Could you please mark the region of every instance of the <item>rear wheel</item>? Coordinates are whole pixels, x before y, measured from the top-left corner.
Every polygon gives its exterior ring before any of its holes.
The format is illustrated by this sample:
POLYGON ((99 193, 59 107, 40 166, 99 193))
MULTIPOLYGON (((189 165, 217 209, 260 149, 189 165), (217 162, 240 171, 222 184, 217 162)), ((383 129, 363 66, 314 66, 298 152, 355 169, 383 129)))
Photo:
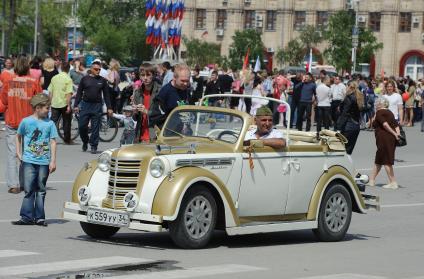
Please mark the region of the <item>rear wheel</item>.
POLYGON ((186 193, 182 201, 177 219, 169 224, 169 229, 171 237, 175 244, 182 248, 196 249, 205 247, 208 243, 212 235, 216 225, 217 219, 217 204, 212 194, 206 187, 200 186, 193 186, 186 193))
POLYGON ((106 239, 111 237, 118 232, 120 228, 118 227, 105 226, 103 225, 88 223, 84 222, 80 222, 80 224, 84 232, 91 237, 97 239, 106 239))
POLYGON ((351 222, 352 210, 352 204, 351 197, 347 189, 342 185, 338 184, 334 184, 326 191, 322 200, 318 217, 318 228, 313 231, 319 240, 329 242, 343 240, 351 222))
MULTIPOLYGON (((78 123, 78 119, 76 115, 74 114, 73 114, 71 122, 71 141, 75 140, 79 135, 78 123)), ((63 118, 61 116, 56 124, 56 125, 59 137, 63 140, 64 140, 63 122, 63 118)))

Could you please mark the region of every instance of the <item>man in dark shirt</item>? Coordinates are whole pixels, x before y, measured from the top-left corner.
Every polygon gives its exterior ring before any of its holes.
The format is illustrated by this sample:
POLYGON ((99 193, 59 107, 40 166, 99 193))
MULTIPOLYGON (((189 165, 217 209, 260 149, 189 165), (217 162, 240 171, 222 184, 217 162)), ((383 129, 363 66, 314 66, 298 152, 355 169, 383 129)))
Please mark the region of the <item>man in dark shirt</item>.
POLYGON ((200 71, 199 69, 195 69, 194 71, 194 75, 192 77, 192 94, 190 100, 190 104, 193 105, 201 99, 203 95, 204 80, 202 76, 200 76, 200 71))
MULTIPOLYGON (((218 81, 218 73, 217 71, 213 71, 209 80, 207 81, 205 91, 205 95, 220 94, 222 93, 219 82, 218 81)), ((208 103, 211 107, 212 106, 220 107, 223 102, 223 98, 210 98, 208 99, 208 103)))
MULTIPOLYGON (((231 92, 232 87, 233 79, 228 73, 228 69, 224 68, 224 73, 218 76, 218 82, 221 93, 226 94, 230 94, 231 92)), ((228 108, 229 104, 229 98, 226 98, 226 105, 228 108)))
POLYGON ((313 77, 311 73, 307 73, 304 77, 304 80, 302 84, 296 86, 301 86, 300 97, 298 109, 297 122, 297 130, 302 131, 303 118, 306 111, 306 131, 310 131, 311 127, 311 118, 312 104, 315 99, 316 91, 316 85, 314 81, 313 82, 313 77))
POLYGON ((78 122, 80 136, 83 143, 82 149, 85 153, 88 147, 88 141, 90 144, 92 154, 96 154, 99 140, 99 135, 100 123, 102 115, 102 101, 105 102, 109 115, 111 116, 113 112, 111 106, 109 95, 109 88, 106 80, 99 75, 101 67, 100 62, 93 62, 91 66, 90 73, 89 75, 83 77, 79 85, 75 101, 74 108, 75 113, 79 113, 79 124, 78 122), (88 125, 91 121, 91 135, 89 139, 88 135, 88 125))
POLYGON ((188 104, 189 93, 190 79, 190 70, 188 66, 183 64, 179 64, 174 66, 174 75, 172 81, 162 87, 158 95, 153 102, 152 110, 149 116, 149 126, 153 127, 155 126, 162 127, 166 119, 172 110, 178 106, 184 105, 188 104))

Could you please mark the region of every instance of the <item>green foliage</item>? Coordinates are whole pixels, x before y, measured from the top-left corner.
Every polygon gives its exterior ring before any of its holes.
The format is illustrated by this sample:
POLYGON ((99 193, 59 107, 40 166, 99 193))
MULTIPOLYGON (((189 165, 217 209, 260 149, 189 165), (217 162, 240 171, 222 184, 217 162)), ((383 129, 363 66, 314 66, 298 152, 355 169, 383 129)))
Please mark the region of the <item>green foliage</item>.
POLYGON ((80 2, 78 13, 82 28, 83 33, 91 43, 92 49, 98 51, 104 60, 109 60, 111 57, 117 59, 124 63, 138 65, 144 60, 149 59, 152 49, 145 44, 146 39, 145 34, 146 29, 144 16, 145 10, 145 0, 129 0, 125 1, 103 0, 100 5, 98 0, 86 0, 80 2))
POLYGON ((302 43, 304 48, 308 50, 312 47, 314 47, 321 42, 322 42, 323 38, 322 34, 322 30, 312 25, 306 25, 301 31, 299 38, 302 43))
POLYGON ((288 42, 287 46, 283 49, 279 49, 276 54, 277 61, 281 64, 287 64, 292 66, 296 66, 300 65, 303 61, 305 57, 306 53, 308 53, 310 48, 315 46, 320 43, 323 39, 322 34, 322 30, 315 27, 316 26, 308 25, 301 30, 299 37, 288 42))
MULTIPOLYGON (((355 24, 355 15, 346 11, 340 11, 330 17, 327 31, 324 32, 324 37, 328 42, 328 46, 324 53, 324 54, 331 64, 335 66, 338 71, 343 70, 350 70, 352 66, 351 59, 352 43, 352 30, 355 24)), ((377 40, 374 35, 370 30, 366 29, 367 30, 360 30, 358 51, 357 54, 357 63, 369 63, 370 59, 376 51, 382 48, 383 44, 377 42, 377 40)))
POLYGON ((302 43, 299 39, 294 39, 290 41, 289 41, 287 45, 284 49, 278 49, 276 53, 276 59, 279 64, 287 64, 293 66, 297 66, 301 64, 303 62, 305 54, 305 49, 302 43))
POLYGON ((195 66, 197 65, 202 68, 208 64, 215 63, 221 64, 223 58, 220 54, 220 50, 221 46, 219 44, 211 43, 198 39, 194 38, 190 39, 184 36, 183 41, 185 45, 187 50, 187 54, 186 63, 191 66, 195 66))
POLYGON ((241 31, 236 31, 234 36, 232 38, 234 42, 230 45, 229 54, 230 67, 234 69, 241 69, 243 64, 243 60, 246 54, 248 49, 250 48, 249 60, 255 60, 259 56, 260 60, 262 61, 264 50, 264 45, 261 38, 261 33, 253 29, 248 29, 241 31))

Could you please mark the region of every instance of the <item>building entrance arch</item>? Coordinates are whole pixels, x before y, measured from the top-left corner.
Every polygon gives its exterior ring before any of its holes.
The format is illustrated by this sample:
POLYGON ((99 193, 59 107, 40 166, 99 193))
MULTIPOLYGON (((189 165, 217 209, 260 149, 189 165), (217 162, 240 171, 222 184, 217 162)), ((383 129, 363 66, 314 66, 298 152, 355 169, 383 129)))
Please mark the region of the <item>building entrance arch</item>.
POLYGON ((413 50, 408 52, 403 55, 400 61, 399 75, 402 76, 410 76, 412 79, 417 80, 421 78, 424 78, 424 52, 420 50, 413 50))

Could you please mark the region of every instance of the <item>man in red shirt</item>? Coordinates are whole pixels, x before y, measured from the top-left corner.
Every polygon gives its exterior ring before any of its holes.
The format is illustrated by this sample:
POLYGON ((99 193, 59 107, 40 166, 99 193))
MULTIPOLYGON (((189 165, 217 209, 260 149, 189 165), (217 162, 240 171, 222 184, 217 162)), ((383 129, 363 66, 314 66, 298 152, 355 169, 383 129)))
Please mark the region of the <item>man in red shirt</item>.
POLYGON ((38 93, 43 92, 38 82, 29 76, 29 70, 30 68, 28 59, 22 56, 18 58, 14 69, 15 75, 4 80, 2 89, 0 95, 0 100, 4 107, 5 111, 6 133, 6 140, 8 159, 7 157, 6 182, 9 189, 8 192, 16 194, 20 193, 19 172, 19 162, 16 153, 16 137, 17 129, 22 119, 32 114, 33 110, 30 104, 31 98, 38 93))

